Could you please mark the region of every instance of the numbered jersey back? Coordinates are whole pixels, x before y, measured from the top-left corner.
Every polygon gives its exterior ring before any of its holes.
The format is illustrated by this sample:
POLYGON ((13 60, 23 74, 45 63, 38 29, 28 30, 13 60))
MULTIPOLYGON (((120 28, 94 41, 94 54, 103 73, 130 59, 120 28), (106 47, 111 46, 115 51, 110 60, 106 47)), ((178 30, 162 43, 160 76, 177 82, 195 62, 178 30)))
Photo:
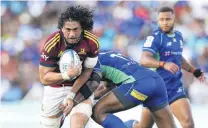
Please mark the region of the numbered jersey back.
POLYGON ((124 68, 129 65, 134 64, 138 65, 138 63, 129 58, 122 55, 122 54, 115 52, 111 51, 109 52, 105 52, 99 53, 99 60, 101 63, 101 65, 107 65, 113 67, 114 67, 120 70, 123 68, 124 68))
POLYGON ((99 58, 100 66, 105 78, 106 78, 112 81, 117 84, 123 82, 123 81, 131 79, 131 75, 132 76, 136 79, 138 79, 146 77, 158 77, 160 76, 156 73, 140 65, 135 61, 129 58, 122 55, 122 54, 115 52, 111 51, 109 52, 99 53, 99 58))
POLYGON ((61 73, 62 73, 68 70, 69 65, 72 65, 77 66, 81 63, 80 59, 78 55, 74 50, 70 49, 69 49, 65 51, 64 52, 61 57, 59 63, 59 68, 61 73))

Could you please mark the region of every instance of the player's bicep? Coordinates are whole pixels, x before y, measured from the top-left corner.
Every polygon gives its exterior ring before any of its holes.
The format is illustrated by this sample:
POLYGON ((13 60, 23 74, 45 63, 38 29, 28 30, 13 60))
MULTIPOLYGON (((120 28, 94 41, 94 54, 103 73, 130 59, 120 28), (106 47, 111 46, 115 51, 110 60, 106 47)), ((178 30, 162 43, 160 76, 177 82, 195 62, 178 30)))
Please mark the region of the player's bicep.
POLYGON ((45 52, 45 50, 43 49, 41 54, 40 57, 40 65, 47 67, 53 67, 57 66, 57 61, 58 57, 57 56, 54 52, 56 52, 54 50, 49 52, 50 53, 45 52))
POLYGON ((148 60, 150 59, 148 58, 155 58, 152 56, 154 56, 152 52, 147 51, 143 51, 140 59, 140 64, 145 65, 147 61, 148 60))
POLYGON ((154 57, 154 54, 151 52, 147 51, 143 51, 142 53, 142 57, 145 58, 150 57, 154 57))
POLYGON ((58 56, 59 53, 57 52, 58 50, 56 46, 56 45, 59 41, 60 40, 60 36, 61 35, 57 34, 56 35, 49 38, 45 43, 42 48, 40 58, 40 65, 47 67, 53 67, 57 66, 58 56))
POLYGON ((40 81, 43 82, 44 80, 44 76, 49 72, 53 72, 55 69, 55 67, 47 67, 40 65, 39 66, 39 73, 40 81))

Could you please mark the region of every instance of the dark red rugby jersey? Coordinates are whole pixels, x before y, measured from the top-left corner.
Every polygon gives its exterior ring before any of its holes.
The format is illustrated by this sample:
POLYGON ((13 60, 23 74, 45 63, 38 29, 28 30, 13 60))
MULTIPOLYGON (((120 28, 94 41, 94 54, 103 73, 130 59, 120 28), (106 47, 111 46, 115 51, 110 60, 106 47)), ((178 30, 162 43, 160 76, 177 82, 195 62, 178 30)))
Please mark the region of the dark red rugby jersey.
MULTIPOLYGON (((99 43, 97 37, 88 31, 84 30, 81 35, 81 39, 79 40, 78 44, 72 45, 67 45, 65 41, 63 33, 60 31, 58 31, 50 35, 43 46, 40 59, 40 65, 47 67, 56 67, 55 72, 60 72, 58 63, 63 52, 68 49, 72 49, 76 51, 78 54, 82 62, 83 60, 83 63, 87 56, 88 57, 94 57, 98 56, 99 50, 99 43)), ((65 81, 62 83, 50 86, 60 86, 63 84, 65 84, 65 86, 72 86, 74 81, 65 81)))

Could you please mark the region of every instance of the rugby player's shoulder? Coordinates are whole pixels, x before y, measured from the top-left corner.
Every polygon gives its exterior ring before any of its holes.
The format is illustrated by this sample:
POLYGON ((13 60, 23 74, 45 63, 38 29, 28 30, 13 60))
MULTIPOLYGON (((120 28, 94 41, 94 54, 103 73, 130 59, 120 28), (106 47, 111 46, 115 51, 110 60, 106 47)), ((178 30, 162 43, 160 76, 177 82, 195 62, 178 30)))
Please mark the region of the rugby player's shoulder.
POLYGON ((61 35, 60 33, 60 29, 59 31, 56 31, 52 33, 47 37, 47 41, 53 38, 61 35))
POLYGON ((90 32, 86 30, 84 30, 84 34, 83 34, 85 39, 89 40, 88 43, 89 41, 90 45, 96 45, 99 49, 99 43, 98 39, 95 35, 90 32))
POLYGON ((52 48, 56 46, 56 43, 57 45, 60 41, 61 37, 60 31, 57 31, 55 32, 50 35, 49 36, 46 41, 43 47, 43 48, 46 52, 50 52, 52 50, 50 49, 54 49, 52 48))
POLYGON ((160 39, 162 34, 163 33, 159 30, 156 30, 152 32, 151 36, 148 36, 147 38, 152 40, 156 39, 160 39))
POLYGON ((153 36, 157 36, 161 34, 161 31, 159 30, 155 30, 152 34, 153 36))
POLYGON ((174 30, 174 33, 179 35, 182 36, 182 33, 180 31, 174 30))

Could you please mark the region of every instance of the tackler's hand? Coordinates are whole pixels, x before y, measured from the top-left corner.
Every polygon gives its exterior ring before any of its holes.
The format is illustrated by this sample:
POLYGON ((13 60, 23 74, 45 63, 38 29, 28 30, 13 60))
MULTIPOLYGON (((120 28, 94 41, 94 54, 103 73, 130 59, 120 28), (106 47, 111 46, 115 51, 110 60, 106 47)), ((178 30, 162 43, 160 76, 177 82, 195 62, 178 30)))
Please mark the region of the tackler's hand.
POLYGON ((94 91, 94 95, 96 99, 98 99, 104 95, 107 90, 106 85, 100 84, 102 85, 99 85, 97 89, 94 91))
POLYGON ((72 109, 74 105, 74 104, 73 100, 76 94, 72 92, 69 92, 69 93, 66 97, 62 103, 59 108, 62 109, 60 110, 64 112, 62 113, 66 116, 69 114, 72 109))
POLYGON ((66 116, 69 114, 72 109, 74 104, 72 99, 68 98, 69 99, 65 99, 63 103, 61 104, 59 108, 62 109, 60 110, 64 112, 62 113, 66 116))

